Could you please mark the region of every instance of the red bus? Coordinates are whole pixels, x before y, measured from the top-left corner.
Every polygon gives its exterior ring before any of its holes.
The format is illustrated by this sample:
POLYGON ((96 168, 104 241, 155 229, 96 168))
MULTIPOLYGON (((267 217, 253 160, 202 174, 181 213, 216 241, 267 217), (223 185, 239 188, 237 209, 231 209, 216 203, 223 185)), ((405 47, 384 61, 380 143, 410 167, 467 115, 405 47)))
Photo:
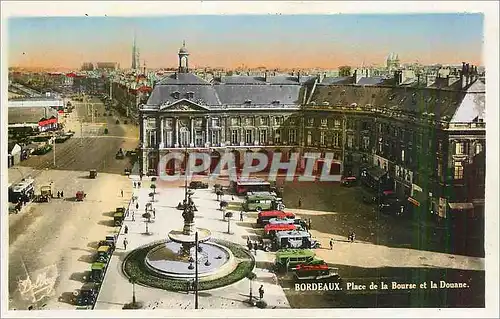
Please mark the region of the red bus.
POLYGON ((285 219, 285 218, 290 219, 295 219, 295 215, 293 213, 289 212, 285 212, 277 210, 273 210, 275 211, 263 211, 258 214, 257 223, 257 224, 265 226, 267 224, 268 224, 270 219, 274 218, 278 218, 285 219))
POLYGON ((268 224, 264 226, 265 235, 268 236, 274 236, 274 234, 278 231, 292 231, 297 229, 297 226, 294 224, 268 224))
POLYGON ((240 179, 236 182, 231 182, 231 187, 237 195, 244 195, 248 192, 270 192, 271 188, 271 183, 262 179, 252 178, 247 179, 240 179))

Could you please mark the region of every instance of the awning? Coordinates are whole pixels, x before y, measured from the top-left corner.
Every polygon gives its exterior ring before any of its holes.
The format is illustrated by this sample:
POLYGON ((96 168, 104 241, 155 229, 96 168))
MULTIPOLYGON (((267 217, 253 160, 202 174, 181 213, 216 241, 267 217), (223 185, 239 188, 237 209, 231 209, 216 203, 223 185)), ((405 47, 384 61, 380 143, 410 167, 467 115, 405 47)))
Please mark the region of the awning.
POLYGON ((380 178, 387 174, 387 171, 386 171, 381 168, 377 166, 370 168, 366 172, 376 180, 380 180, 380 178))
POLYGON ((449 203, 449 205, 450 209, 455 210, 460 210, 473 209, 474 207, 475 206, 471 203, 449 203))

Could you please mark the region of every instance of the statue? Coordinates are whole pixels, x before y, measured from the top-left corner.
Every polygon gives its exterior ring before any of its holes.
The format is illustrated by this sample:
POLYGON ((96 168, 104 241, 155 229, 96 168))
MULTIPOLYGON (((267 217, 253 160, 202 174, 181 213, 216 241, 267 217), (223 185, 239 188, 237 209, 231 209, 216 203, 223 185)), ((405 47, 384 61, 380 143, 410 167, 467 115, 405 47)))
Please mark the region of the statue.
POLYGON ((194 217, 194 207, 190 205, 188 205, 182 215, 186 223, 193 223, 194 217))

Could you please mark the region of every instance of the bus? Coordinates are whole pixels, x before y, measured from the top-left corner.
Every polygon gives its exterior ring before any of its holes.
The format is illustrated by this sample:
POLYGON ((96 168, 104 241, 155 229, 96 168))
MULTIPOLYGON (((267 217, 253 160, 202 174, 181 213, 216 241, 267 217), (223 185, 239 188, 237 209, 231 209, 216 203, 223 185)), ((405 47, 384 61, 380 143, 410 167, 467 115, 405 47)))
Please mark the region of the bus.
POLYGON ((269 192, 271 189, 271 183, 262 179, 254 178, 249 178, 247 179, 240 179, 235 182, 231 182, 230 187, 237 195, 245 195, 249 192, 255 191, 258 192, 262 191, 265 192, 269 192))
POLYGON ((279 231, 292 231, 297 229, 299 225, 289 224, 267 224, 264 228, 265 236, 268 237, 274 237, 275 233, 279 231))
POLYGON ((338 272, 338 268, 334 268, 330 267, 323 261, 323 263, 311 264, 308 265, 300 264, 292 270, 296 271, 294 275, 296 281, 311 280, 318 280, 341 281, 341 279, 338 272))
POLYGON ((247 211, 257 211, 268 210, 273 209, 276 205, 276 198, 272 193, 266 192, 268 193, 261 193, 257 195, 249 195, 245 196, 245 201, 242 207, 247 211))
POLYGON ((293 213, 274 210, 272 211, 263 211, 259 212, 257 220, 257 224, 263 226, 269 224, 269 220, 274 218, 287 219, 295 219, 295 215, 293 213))
POLYGON ((277 249, 284 248, 296 248, 301 249, 299 248, 306 249, 317 248, 319 243, 311 238, 311 234, 308 231, 295 230, 291 231, 280 231, 276 232, 274 239, 274 244, 277 249))
POLYGON ((10 202, 13 203, 17 203, 21 200, 31 200, 33 197, 35 192, 34 187, 34 180, 31 178, 26 178, 21 181, 21 182, 10 187, 8 197, 10 202))
POLYGON ((316 257, 314 251, 307 249, 283 249, 276 252, 275 267, 280 271, 293 269, 299 265, 299 264, 303 264, 307 265, 311 264, 324 263, 324 261, 316 257))

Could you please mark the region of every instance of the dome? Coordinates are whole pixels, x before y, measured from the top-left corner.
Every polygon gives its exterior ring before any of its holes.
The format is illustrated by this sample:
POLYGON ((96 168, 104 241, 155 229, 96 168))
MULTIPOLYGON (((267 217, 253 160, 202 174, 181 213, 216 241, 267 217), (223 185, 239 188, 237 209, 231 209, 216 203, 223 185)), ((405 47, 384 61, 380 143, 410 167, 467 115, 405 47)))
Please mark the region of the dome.
POLYGON ((183 46, 179 49, 179 54, 189 54, 188 51, 185 46, 185 42, 183 42, 183 46))

